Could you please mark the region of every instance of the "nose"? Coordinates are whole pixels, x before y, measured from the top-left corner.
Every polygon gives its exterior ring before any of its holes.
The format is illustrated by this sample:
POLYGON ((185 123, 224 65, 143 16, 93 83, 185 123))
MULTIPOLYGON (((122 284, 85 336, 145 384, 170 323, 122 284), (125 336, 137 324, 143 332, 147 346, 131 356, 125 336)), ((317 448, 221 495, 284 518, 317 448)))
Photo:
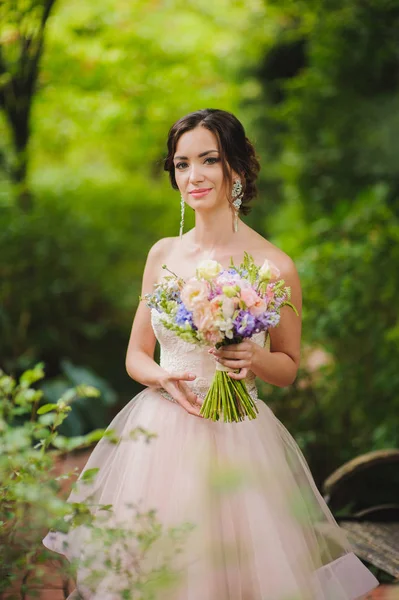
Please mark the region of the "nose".
POLYGON ((189 178, 191 183, 197 183, 204 180, 204 176, 202 172, 201 166, 199 165, 192 164, 190 168, 189 178))

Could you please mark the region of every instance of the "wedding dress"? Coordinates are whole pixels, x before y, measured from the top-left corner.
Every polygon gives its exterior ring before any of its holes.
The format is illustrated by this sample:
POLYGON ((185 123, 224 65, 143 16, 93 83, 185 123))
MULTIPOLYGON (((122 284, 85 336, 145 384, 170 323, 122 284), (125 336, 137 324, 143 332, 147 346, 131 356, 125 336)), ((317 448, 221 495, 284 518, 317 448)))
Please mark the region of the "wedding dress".
MULTIPOLYGON (((123 438, 117 444, 110 438, 102 439, 92 453, 69 500, 76 503, 86 501, 99 505, 112 505, 112 511, 91 509, 97 516, 106 515, 108 519, 99 530, 119 532, 121 538, 103 537, 86 525, 75 527, 67 533, 49 532, 44 540, 45 546, 64 555, 77 565, 77 591, 70 597, 91 600, 150 599, 165 600, 351 600, 361 597, 378 585, 378 581, 356 556, 317 489, 304 457, 294 439, 264 402, 258 399, 254 374, 248 374, 246 385, 259 410, 258 418, 237 423, 212 422, 189 414, 162 389, 147 388, 131 400, 112 421, 108 428, 123 438), (149 440, 139 430, 136 439, 129 439, 129 432, 138 428, 156 435, 149 440), (85 471, 99 469, 94 481, 85 482, 85 471)), ((215 370, 215 362, 207 350, 181 340, 163 326, 156 309, 151 309, 152 326, 160 345, 160 365, 168 371, 196 373, 196 380, 188 383, 200 397, 204 397, 215 370)), ((257 333, 252 340, 265 346, 265 333, 257 333)))

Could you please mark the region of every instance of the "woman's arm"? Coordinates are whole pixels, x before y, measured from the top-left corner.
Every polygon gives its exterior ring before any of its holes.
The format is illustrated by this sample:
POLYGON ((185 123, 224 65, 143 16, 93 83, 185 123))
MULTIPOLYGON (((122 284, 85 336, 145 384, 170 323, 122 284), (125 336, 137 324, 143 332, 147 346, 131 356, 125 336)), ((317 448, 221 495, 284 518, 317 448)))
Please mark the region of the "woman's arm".
MULTIPOLYGON (((192 373, 171 373, 164 370, 154 359, 154 354, 156 339, 152 326, 150 309, 145 305, 145 300, 140 300, 134 319, 128 346, 125 365, 127 372, 131 378, 146 386, 165 389, 179 405, 192 415, 199 416, 201 401, 185 382, 196 380, 196 375, 192 373)), ((157 283, 162 264, 165 260, 169 246, 171 242, 170 238, 164 238, 156 243, 151 249, 148 255, 143 275, 142 296, 153 291, 153 285, 157 283)))
MULTIPOLYGON (((143 299, 139 303, 133 322, 126 357, 126 368, 127 372, 131 378, 146 386, 153 387, 159 387, 159 379, 162 375, 164 371, 153 359, 156 341, 151 322, 151 314, 143 299)), ((167 238, 160 240, 150 249, 144 269, 142 287, 142 298, 147 293, 151 293, 157 280, 167 243, 167 238)))
POLYGON ((270 337, 271 343, 270 352, 259 346, 254 352, 251 369, 258 377, 267 382, 280 387, 288 386, 295 381, 300 362, 300 351, 302 316, 302 292, 299 277, 295 265, 291 259, 286 259, 280 276, 291 289, 291 301, 298 310, 299 316, 289 307, 282 307, 281 312, 281 319, 279 325, 275 328, 270 329, 270 337))
POLYGON ((298 311, 298 317, 290 307, 282 307, 281 312, 281 320, 277 327, 270 330, 271 347, 270 351, 249 340, 245 341, 240 344, 230 346, 226 349, 212 350, 212 352, 221 363, 233 369, 241 369, 240 373, 230 373, 232 378, 241 379, 245 377, 250 370, 264 381, 280 387, 291 385, 295 379, 299 367, 300 359, 301 322, 302 308, 302 295, 300 281, 295 265, 291 259, 285 257, 283 264, 279 265, 282 279, 284 279, 286 285, 291 287, 291 300, 298 311))

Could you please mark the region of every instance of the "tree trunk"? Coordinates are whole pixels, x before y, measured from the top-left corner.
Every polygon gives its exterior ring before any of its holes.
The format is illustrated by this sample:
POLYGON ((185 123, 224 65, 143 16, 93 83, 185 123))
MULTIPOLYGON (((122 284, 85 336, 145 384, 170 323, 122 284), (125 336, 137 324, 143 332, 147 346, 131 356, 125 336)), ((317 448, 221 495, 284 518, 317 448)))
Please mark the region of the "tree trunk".
MULTIPOLYGON (((0 45, 0 75, 4 82, 0 89, 0 109, 4 111, 8 123, 10 127, 14 154, 9 163, 9 172, 11 180, 15 186, 17 202, 22 210, 27 211, 32 207, 33 199, 28 186, 28 150, 30 135, 30 114, 38 77, 40 60, 43 49, 45 30, 48 19, 56 0, 45 0, 38 28, 31 36, 18 33, 15 39, 8 43, 19 45, 18 61, 9 66, 0 45)), ((29 15, 25 12, 17 26, 29 15)))

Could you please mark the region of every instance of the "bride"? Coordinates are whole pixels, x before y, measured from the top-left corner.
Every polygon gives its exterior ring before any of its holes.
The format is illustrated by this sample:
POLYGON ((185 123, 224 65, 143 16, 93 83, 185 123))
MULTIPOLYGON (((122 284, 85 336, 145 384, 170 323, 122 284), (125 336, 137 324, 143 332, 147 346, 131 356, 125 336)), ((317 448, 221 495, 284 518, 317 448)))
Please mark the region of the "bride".
MULTIPOLYGON (((122 539, 112 551, 110 542, 92 535, 88 526, 74 527, 67 533, 49 532, 43 543, 49 548, 65 555, 77 565, 77 589, 70 597, 94 600, 116 600, 122 598, 192 600, 350 600, 362 597, 379 583, 355 555, 317 489, 306 462, 296 442, 264 402, 258 399, 255 376, 275 386, 288 386, 295 380, 300 360, 301 319, 291 310, 283 307, 279 326, 271 330, 266 342, 264 333, 256 333, 251 339, 224 349, 206 348, 190 345, 165 328, 156 310, 148 308, 142 298, 135 314, 125 364, 130 377, 146 386, 115 418, 108 428, 122 438, 116 444, 107 436, 96 446, 68 501, 77 503, 90 500, 94 506, 112 505, 112 526, 121 525, 122 539), (259 410, 258 418, 237 423, 214 422, 200 417, 200 408, 215 370, 215 360, 230 369, 231 378, 243 379, 259 410), (143 534, 137 534, 137 520, 154 515, 160 527, 143 549, 143 534), (149 441, 144 435, 129 441, 128 432, 136 429, 154 434, 149 441), (84 476, 90 469, 99 469, 93 482, 84 476), (153 359, 157 339, 160 345, 160 363, 153 359), (86 561, 90 552, 95 555, 95 568, 86 561), (136 519, 128 521, 133 506, 136 519)), ((143 276, 142 297, 164 276, 163 265, 184 279, 194 275, 197 262, 206 259, 216 260, 224 267, 240 263, 247 251, 260 266, 266 258, 276 265, 292 293, 292 301, 301 315, 301 285, 292 259, 241 221, 240 215, 248 213, 250 201, 256 196, 256 179, 260 167, 252 145, 236 117, 222 110, 203 109, 182 117, 169 131, 165 164, 173 188, 181 194, 181 236, 159 240, 149 252, 143 276), (183 234, 185 205, 195 210, 195 228, 183 234)), ((145 522, 145 532, 152 528, 145 522)))

